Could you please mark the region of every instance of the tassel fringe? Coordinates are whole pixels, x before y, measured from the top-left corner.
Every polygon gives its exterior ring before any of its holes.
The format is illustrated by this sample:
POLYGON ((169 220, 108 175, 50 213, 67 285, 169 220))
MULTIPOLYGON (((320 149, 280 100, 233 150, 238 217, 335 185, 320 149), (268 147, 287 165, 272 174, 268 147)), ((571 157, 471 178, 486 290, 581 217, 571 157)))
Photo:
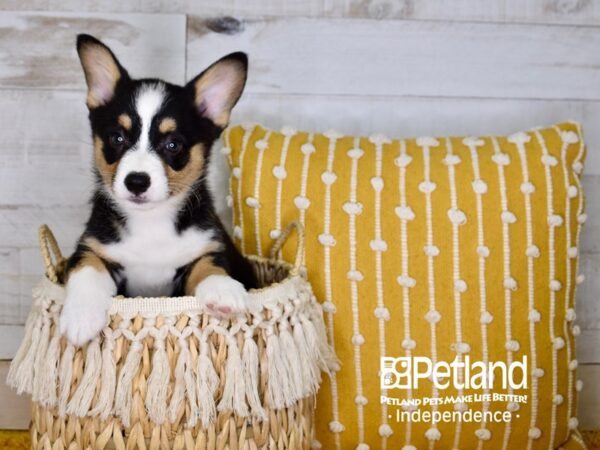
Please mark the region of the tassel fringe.
POLYGON ((234 337, 228 336, 228 354, 226 366, 226 371, 225 384, 221 400, 218 406, 218 411, 223 411, 232 410, 238 415, 244 417, 248 416, 248 409, 245 400, 245 385, 242 368, 242 363, 238 346, 234 337))
POLYGON ((266 413, 261 403, 259 392, 258 379, 259 381, 259 371, 258 348, 252 334, 246 333, 243 350, 242 358, 243 376, 245 383, 245 392, 252 415, 261 419, 266 419, 266 413))
POLYGON ((152 361, 152 371, 148 380, 148 387, 145 404, 150 418, 155 424, 163 424, 166 419, 167 405, 167 395, 170 376, 170 369, 165 347, 164 338, 156 338, 154 344, 154 353, 152 361))
POLYGON ((116 387, 116 366, 113 354, 114 344, 114 340, 107 338, 104 342, 104 347, 102 350, 102 357, 100 381, 100 390, 96 404, 89 414, 93 416, 99 415, 103 421, 108 419, 112 412, 113 401, 116 387))
POLYGON ((200 412, 199 416, 203 427, 207 428, 214 419, 216 414, 216 409, 214 396, 219 383, 219 379, 212 362, 207 353, 207 344, 203 342, 202 351, 198 359, 197 372, 197 396, 200 412))
POLYGON ((140 341, 132 341, 127 357, 119 375, 116 389, 115 400, 115 412, 119 417, 124 426, 128 427, 130 422, 132 395, 132 383, 141 362, 143 346, 140 341))
POLYGON ((101 367, 101 352, 98 337, 88 344, 87 349, 83 376, 71 400, 67 406, 67 413, 79 416, 83 416, 87 414, 95 392, 97 382, 100 375, 101 367))

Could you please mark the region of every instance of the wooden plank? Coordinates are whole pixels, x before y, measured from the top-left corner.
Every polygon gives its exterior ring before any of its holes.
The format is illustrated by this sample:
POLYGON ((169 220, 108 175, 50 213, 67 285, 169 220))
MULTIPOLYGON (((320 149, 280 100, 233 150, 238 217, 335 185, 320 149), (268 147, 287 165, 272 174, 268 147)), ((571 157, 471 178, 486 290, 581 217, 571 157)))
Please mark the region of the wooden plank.
POLYGON ((90 168, 92 159, 92 142, 87 109, 85 105, 85 95, 84 91, 28 90, 3 90, 0 99, 0 162, 3 167, 38 166, 54 166, 90 168))
POLYGON ((578 426, 583 430, 596 430, 600 429, 600 383, 597 382, 600 380, 600 365, 596 364, 592 365, 583 365, 578 368, 578 376, 583 382, 583 390, 579 398, 579 408, 578 413, 580 425, 578 426))
MULTIPOLYGON (((586 199, 586 213, 588 217, 581 239, 581 247, 584 251, 592 253, 600 253, 600 239, 597 238, 600 236, 600 176, 584 176, 583 186, 586 199)), ((586 173, 595 172, 597 161, 600 156, 600 146, 589 141, 588 146, 588 155, 586 167, 586 173)))
POLYGON ((187 73, 188 79, 227 51, 244 50, 250 54, 251 64, 248 91, 254 93, 333 94, 346 95, 402 95, 458 97, 600 99, 600 53, 595 50, 600 47, 600 28, 592 27, 505 25, 483 23, 409 22, 380 21, 375 28, 369 20, 355 20, 349 27, 347 21, 334 19, 264 19, 243 21, 239 27, 215 31, 209 20, 191 16, 188 20, 187 73))
MULTIPOLYGON (((0 348, 0 360, 12 359, 15 355, 19 347, 24 335, 24 325, 0 325, 0 340, 3 344, 0 348)), ((0 380, 4 380, 6 379, 5 375, 0 375, 0 380)), ((0 361, 0 365, 5 363, 5 361, 0 361)), ((5 382, 1 382, 0 385, 4 386, 5 382)), ((0 428, 6 428, 1 426, 0 426, 0 428)))
POLYGON ((19 256, 19 250, 14 248, 0 248, 0 323, 24 323, 21 316, 19 304, 20 298, 19 256))
MULTIPOLYGON (((23 430, 28 429, 30 421, 30 397, 26 395, 19 396, 13 391, 3 382, 0 385, 0 403, 2 406, 0 409, 0 429, 23 430)), ((8 373, 10 361, 0 361, 0 379, 5 380, 8 373)))
MULTIPOLYGON (((38 227, 45 223, 50 226, 60 245, 65 251, 73 245, 83 231, 85 223, 89 214, 89 205, 60 205, 43 207, 45 206, 16 206, 8 208, 0 208, 0 247, 31 247, 37 245, 38 227)), ((65 186, 70 185, 65 180, 65 186)))
POLYGON ((596 1, 532 0, 525 1, 513 0, 462 0, 458 2, 449 2, 445 0, 399 0, 395 1, 375 0, 248 0, 241 2, 234 0, 161 0, 139 1, 95 0, 3 0, 0 4, 0 8, 10 10, 32 10, 97 11, 163 13, 167 12, 196 14, 206 16, 228 15, 246 16, 267 16, 290 17, 300 16, 319 17, 343 17, 402 20, 438 20, 541 23, 596 25, 600 23, 600 7, 596 1))
MULTIPOLYGON (((577 310, 578 322, 582 329, 587 330, 597 330, 600 334, 600 302, 597 300, 600 299, 600 253, 583 254, 581 260, 581 267, 580 272, 585 275, 585 281, 578 289, 578 299, 577 310)), ((600 349, 600 336, 596 344, 600 349)))
POLYGON ((249 16, 257 14, 275 16, 340 16, 346 8, 344 0, 248 0, 243 1, 229 0, 181 0, 177 1, 161 0, 119 2, 114 0, 48 0, 48 8, 71 11, 104 11, 108 10, 116 12, 153 12, 195 13, 207 16, 230 15, 239 14, 249 16))
POLYGON ((366 17, 378 19, 408 19, 431 20, 447 20, 497 22, 549 23, 562 24, 581 24, 596 25, 600 23, 600 5, 594 1, 530 0, 525 1, 515 0, 463 0, 456 2, 449 2, 444 0, 404 1, 392 2, 377 0, 350 0, 347 14, 352 17, 366 17))
POLYGON ((15 205, 43 205, 47 206, 62 205, 81 205, 87 202, 93 189, 94 182, 90 168, 70 168, 67 174, 64 167, 57 165, 42 167, 31 166, 21 167, 0 167, 0 190, 4 202, 11 207, 15 205))
MULTIPOLYGON (((584 382, 584 387, 579 402, 578 415, 580 423, 580 429, 585 430, 600 429, 600 384, 597 382, 600 377, 600 365, 580 365, 578 372, 578 377, 584 382)), ((18 396, 3 383, 0 383, 0 402, 3 406, 0 410, 0 429, 27 429, 29 425, 30 409, 29 396, 18 396)), ((0 375, 1 379, 5 379, 8 372, 9 365, 9 361, 0 361, 0 375)))
MULTIPOLYGON (((40 252, 37 247, 21 248, 10 248, 0 247, 0 325, 19 326, 24 324, 30 309, 32 298, 31 291, 39 282, 44 270, 40 252)), ((70 250, 73 246, 66 246, 65 251, 70 250)), ((9 351, 4 345, 2 351, 9 351)))
POLYGON ((600 361, 600 329, 594 329, 586 330, 584 329, 577 340, 577 358, 580 363, 589 364, 598 364, 600 361))
POLYGON ((0 16, 0 30, 4 44, 0 48, 0 88, 16 87, 21 88, 83 89, 85 85, 81 68, 75 50, 75 35, 83 32, 96 35, 110 45, 133 76, 144 77, 157 76, 176 83, 181 83, 185 65, 185 15, 122 14, 40 13, 3 12, 0 16))

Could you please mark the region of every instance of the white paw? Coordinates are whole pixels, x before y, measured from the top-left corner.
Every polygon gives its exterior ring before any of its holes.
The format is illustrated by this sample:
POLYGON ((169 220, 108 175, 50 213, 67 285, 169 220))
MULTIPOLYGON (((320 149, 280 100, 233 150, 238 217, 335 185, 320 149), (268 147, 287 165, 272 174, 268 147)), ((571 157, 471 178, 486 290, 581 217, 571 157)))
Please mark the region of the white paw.
POLYGON ((110 306, 112 297, 116 292, 116 288, 109 274, 105 272, 100 272, 90 267, 85 267, 72 274, 69 279, 66 288, 66 297, 59 320, 59 329, 61 334, 66 336, 69 341, 76 346, 80 346, 96 337, 106 325, 108 320, 108 310, 110 306))
POLYGON ((248 306, 248 293, 241 283, 226 275, 211 275, 198 284, 195 291, 195 296, 203 302, 211 310, 217 313, 225 315, 239 314, 245 311, 248 306))

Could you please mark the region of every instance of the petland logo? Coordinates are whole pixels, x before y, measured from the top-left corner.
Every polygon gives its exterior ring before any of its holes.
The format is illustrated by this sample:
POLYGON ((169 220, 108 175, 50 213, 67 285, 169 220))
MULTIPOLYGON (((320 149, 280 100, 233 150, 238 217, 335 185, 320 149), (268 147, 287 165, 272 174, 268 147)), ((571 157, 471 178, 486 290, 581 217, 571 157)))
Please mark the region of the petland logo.
POLYGON ((380 380, 382 389, 418 389, 419 381, 427 379, 431 381, 437 389, 446 389, 451 385, 456 389, 492 389, 496 386, 505 389, 509 387, 514 390, 527 389, 527 356, 523 356, 522 361, 515 361, 508 365, 502 361, 490 362, 486 363, 479 361, 471 363, 469 356, 465 356, 463 360, 456 358, 450 363, 439 361, 434 364, 429 357, 381 357, 380 380))

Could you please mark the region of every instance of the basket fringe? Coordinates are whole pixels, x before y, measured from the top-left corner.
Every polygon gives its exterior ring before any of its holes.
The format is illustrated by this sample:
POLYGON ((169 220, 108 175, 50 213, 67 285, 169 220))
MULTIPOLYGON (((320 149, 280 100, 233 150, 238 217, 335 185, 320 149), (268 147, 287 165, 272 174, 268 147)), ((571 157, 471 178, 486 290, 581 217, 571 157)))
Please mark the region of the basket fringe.
POLYGON ((27 393, 32 393, 34 385, 34 365, 36 350, 36 346, 39 342, 42 322, 42 317, 34 308, 32 311, 26 323, 25 330, 25 336, 17 353, 11 364, 7 379, 8 384, 15 388, 18 394, 27 393))
MULTIPOLYGON (((314 350, 315 354, 315 360, 320 370, 326 373, 330 376, 332 372, 339 370, 339 362, 332 348, 328 343, 324 323, 321 319, 311 320, 305 317, 301 317, 307 342, 310 348, 314 350)), ((315 313, 313 313, 313 317, 315 317, 315 313)))
POLYGON ((163 424, 166 419, 167 407, 167 397, 170 374, 170 368, 168 359, 165 348, 165 340, 164 336, 155 337, 154 344, 154 352, 152 362, 152 370, 147 381, 148 387, 145 402, 149 417, 156 424, 163 424))
POLYGON ((245 399, 245 382, 243 376, 242 363, 237 342, 234 336, 227 335, 227 354, 225 385, 223 391, 221 400, 217 408, 220 411, 232 410, 238 415, 244 417, 248 416, 248 410, 245 399))
POLYGON ((85 416, 88 411, 96 390, 96 386, 100 376, 102 362, 102 358, 98 336, 96 338, 89 343, 86 350, 85 366, 82 378, 79 384, 67 406, 67 414, 72 414, 78 416, 85 416))
POLYGON ((288 371, 284 364, 279 338, 274 332, 273 328, 271 327, 266 330, 267 337, 266 340, 267 366, 268 376, 268 394, 269 406, 273 408, 280 409, 285 406, 285 400, 286 396, 285 392, 289 392, 289 384, 288 371))
POLYGON ((38 347, 34 359, 34 367, 33 374, 34 372, 32 401, 39 401, 41 392, 43 388, 40 382, 36 382, 39 377, 44 376, 42 372, 47 351, 50 339, 50 331, 51 323, 49 317, 43 315, 42 320, 42 328, 40 334, 38 347))
POLYGON ((72 383, 73 361, 75 353, 74 347, 72 344, 68 343, 62 355, 60 364, 59 381, 60 385, 59 389, 58 410, 60 418, 65 416, 72 383))
POLYGON ((263 419, 266 419, 266 412, 262 406, 259 394, 259 388, 258 384, 259 376, 259 369, 258 348, 252 334, 252 330, 246 331, 242 355, 243 376, 245 383, 245 391, 247 400, 253 416, 263 419))
POLYGON ((179 354, 175 369, 175 384, 169 407, 169 419, 171 423, 176 422, 183 402, 186 395, 190 406, 190 415, 187 424, 188 427, 194 427, 197 422, 199 414, 199 409, 196 394, 196 383, 192 367, 190 351, 186 340, 183 337, 179 339, 179 354))
POLYGON ((113 401, 116 387, 116 364, 113 356, 114 342, 108 335, 106 340, 104 340, 102 352, 102 362, 100 390, 95 407, 90 411, 89 415, 99 415, 102 421, 107 420, 112 412, 113 401))
POLYGON ((320 371, 311 354, 312 350, 307 343, 304 331, 304 326, 302 322, 296 318, 293 318, 293 336, 298 352, 300 368, 304 382, 304 387, 303 396, 311 395, 317 392, 321 381, 320 371))
POLYGON ((132 390, 132 385, 133 379, 138 369, 142 356, 143 344, 138 340, 134 340, 131 344, 127 357, 119 375, 116 389, 115 400, 115 413, 120 417, 121 421, 125 427, 129 427, 131 414, 132 390))
POLYGON ((38 397, 39 403, 47 407, 55 406, 57 401, 57 384, 59 372, 60 346, 60 335, 56 334, 52 338, 49 344, 45 360, 43 362, 43 368, 40 374, 40 378, 36 378, 36 384, 41 386, 38 397))
POLYGON ((213 420, 216 414, 216 407, 214 398, 219 382, 219 378, 215 370, 211 360, 208 354, 208 344, 205 342, 201 342, 201 352, 198 358, 197 371, 197 398, 199 403, 200 413, 200 417, 203 427, 207 428, 213 420))
POLYGON ((300 365, 299 352, 293 338, 289 331, 288 322, 284 321, 280 323, 279 330, 280 350, 284 369, 287 373, 289 388, 284 391, 284 405, 289 406, 295 402, 295 399, 303 397, 303 392, 305 391, 304 380, 301 370, 299 370, 300 365))

